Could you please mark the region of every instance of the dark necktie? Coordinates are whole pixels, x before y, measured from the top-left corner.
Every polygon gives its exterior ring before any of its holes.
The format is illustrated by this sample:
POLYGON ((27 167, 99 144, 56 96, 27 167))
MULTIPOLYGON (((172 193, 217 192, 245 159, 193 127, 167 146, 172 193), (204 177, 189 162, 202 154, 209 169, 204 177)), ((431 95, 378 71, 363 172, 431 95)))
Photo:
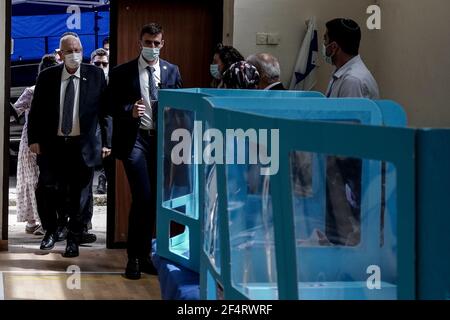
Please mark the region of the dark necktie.
POLYGON ((152 119, 154 128, 156 128, 157 122, 157 116, 158 102, 157 104, 158 98, 158 90, 155 82, 154 77, 155 68, 153 67, 147 66, 146 68, 149 74, 149 92, 151 107, 152 115, 152 119))
POLYGON ((156 84, 154 80, 154 76, 155 68, 153 67, 147 66, 146 68, 149 73, 149 89, 150 99, 153 100, 158 100, 158 90, 156 84))
POLYGON ((73 112, 75 96, 75 90, 73 80, 75 76, 70 76, 66 89, 64 99, 63 111, 62 120, 61 131, 65 136, 69 135, 72 131, 73 121, 73 112))

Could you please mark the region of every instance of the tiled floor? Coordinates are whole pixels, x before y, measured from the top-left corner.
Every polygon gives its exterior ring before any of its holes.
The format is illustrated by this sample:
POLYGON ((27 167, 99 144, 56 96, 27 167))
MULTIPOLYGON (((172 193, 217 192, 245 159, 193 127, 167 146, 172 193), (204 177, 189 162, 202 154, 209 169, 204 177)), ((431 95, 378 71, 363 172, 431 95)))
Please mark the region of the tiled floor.
POLYGON ((61 256, 62 250, 56 248, 49 253, 44 253, 37 249, 24 249, 19 252, 0 252, 0 286, 3 281, 3 288, 0 288, 0 298, 7 299, 33 299, 57 300, 74 299, 113 300, 138 299, 142 300, 151 299, 160 299, 159 282, 156 276, 143 275, 142 279, 135 281, 126 279, 122 274, 126 259, 126 254, 124 250, 113 250, 89 248, 85 248, 77 258, 67 259, 61 256))
POLYGON ((97 300, 108 299, 161 299, 158 277, 143 274, 142 280, 134 281, 123 278, 123 273, 126 262, 126 250, 106 250, 106 206, 94 206, 93 227, 92 232, 97 235, 97 241, 93 244, 80 247, 80 256, 73 259, 62 258, 65 247, 65 242, 59 242, 52 251, 40 251, 39 247, 42 236, 29 235, 25 233, 25 223, 17 223, 15 201, 15 178, 10 183, 10 196, 9 219, 9 252, 0 252, 0 299, 49 299, 53 300, 68 299, 93 299, 97 300))

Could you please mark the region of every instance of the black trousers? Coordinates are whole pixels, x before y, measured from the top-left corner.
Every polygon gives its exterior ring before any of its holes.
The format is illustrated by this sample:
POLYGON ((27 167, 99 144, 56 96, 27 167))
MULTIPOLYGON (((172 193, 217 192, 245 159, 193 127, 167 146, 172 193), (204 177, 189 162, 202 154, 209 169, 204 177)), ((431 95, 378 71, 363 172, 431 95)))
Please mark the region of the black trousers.
POLYGON ((332 156, 327 158, 326 205, 327 203, 326 216, 326 234, 331 243, 338 245, 356 246, 360 242, 361 192, 362 164, 362 160, 353 158, 341 158, 332 156))
POLYGON ((125 169, 131 190, 132 200, 129 218, 127 249, 128 258, 149 258, 151 250, 151 243, 156 221, 156 154, 157 144, 156 135, 149 135, 140 129, 133 149, 128 158, 123 161, 125 169))
POLYGON ((50 232, 55 232, 58 225, 58 213, 61 220, 66 213, 69 217, 68 227, 69 231, 69 236, 78 237, 81 233, 83 229, 83 214, 87 209, 89 205, 89 195, 91 188, 91 184, 93 173, 93 168, 86 166, 82 156, 80 142, 79 138, 66 138, 60 137, 57 141, 54 151, 45 153, 38 156, 38 164, 40 172, 36 194, 39 215, 44 229, 50 232))
MULTIPOLYGON (((114 158, 111 156, 107 156, 109 157, 104 158, 102 164, 99 168, 100 176, 98 177, 102 176, 106 180, 108 184, 112 181, 114 172, 114 158)), ((83 222, 85 231, 88 231, 88 226, 91 222, 93 215, 94 210, 93 191, 94 175, 93 175, 89 186, 90 190, 90 195, 88 201, 89 205, 83 213, 83 222)))

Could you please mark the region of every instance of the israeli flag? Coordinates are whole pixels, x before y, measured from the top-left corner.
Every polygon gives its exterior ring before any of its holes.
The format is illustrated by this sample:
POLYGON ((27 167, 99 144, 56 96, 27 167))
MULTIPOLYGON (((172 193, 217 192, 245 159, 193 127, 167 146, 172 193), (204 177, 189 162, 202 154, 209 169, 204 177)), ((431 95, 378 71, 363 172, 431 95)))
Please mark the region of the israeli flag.
POLYGON ((307 31, 301 46, 290 85, 289 90, 295 90, 310 91, 315 85, 317 81, 317 74, 319 49, 318 44, 318 35, 316 23, 316 18, 314 17, 307 21, 307 31))

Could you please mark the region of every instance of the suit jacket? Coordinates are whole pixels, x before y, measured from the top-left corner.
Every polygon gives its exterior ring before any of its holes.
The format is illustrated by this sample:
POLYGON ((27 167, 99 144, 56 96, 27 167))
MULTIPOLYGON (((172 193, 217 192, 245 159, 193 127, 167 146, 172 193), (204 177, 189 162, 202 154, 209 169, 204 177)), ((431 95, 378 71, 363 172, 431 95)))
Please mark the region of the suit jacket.
MULTIPOLYGON (((88 167, 92 167, 101 164, 101 151, 102 147, 111 147, 111 119, 107 112, 105 96, 106 83, 103 71, 99 68, 95 66, 85 64, 81 64, 80 68, 79 109, 80 133, 81 152, 85 163, 88 167), (96 134, 96 130, 99 124, 103 134, 100 136, 96 134)), ((60 102, 61 78, 64 64, 49 68, 41 72, 38 78, 28 119, 28 144, 40 143, 41 153, 51 155, 58 151, 56 148, 56 142, 58 131, 60 115, 60 102)))
MULTIPOLYGON (((108 88, 111 101, 110 104, 113 109, 113 135, 112 142, 113 146, 112 151, 117 158, 122 160, 127 158, 131 152, 135 143, 141 119, 132 117, 132 110, 135 102, 142 98, 140 83, 138 58, 127 63, 115 67, 109 74, 109 84, 108 88)), ((182 81, 178 66, 172 64, 160 58, 161 80, 160 89, 173 89, 182 87, 182 81)))

